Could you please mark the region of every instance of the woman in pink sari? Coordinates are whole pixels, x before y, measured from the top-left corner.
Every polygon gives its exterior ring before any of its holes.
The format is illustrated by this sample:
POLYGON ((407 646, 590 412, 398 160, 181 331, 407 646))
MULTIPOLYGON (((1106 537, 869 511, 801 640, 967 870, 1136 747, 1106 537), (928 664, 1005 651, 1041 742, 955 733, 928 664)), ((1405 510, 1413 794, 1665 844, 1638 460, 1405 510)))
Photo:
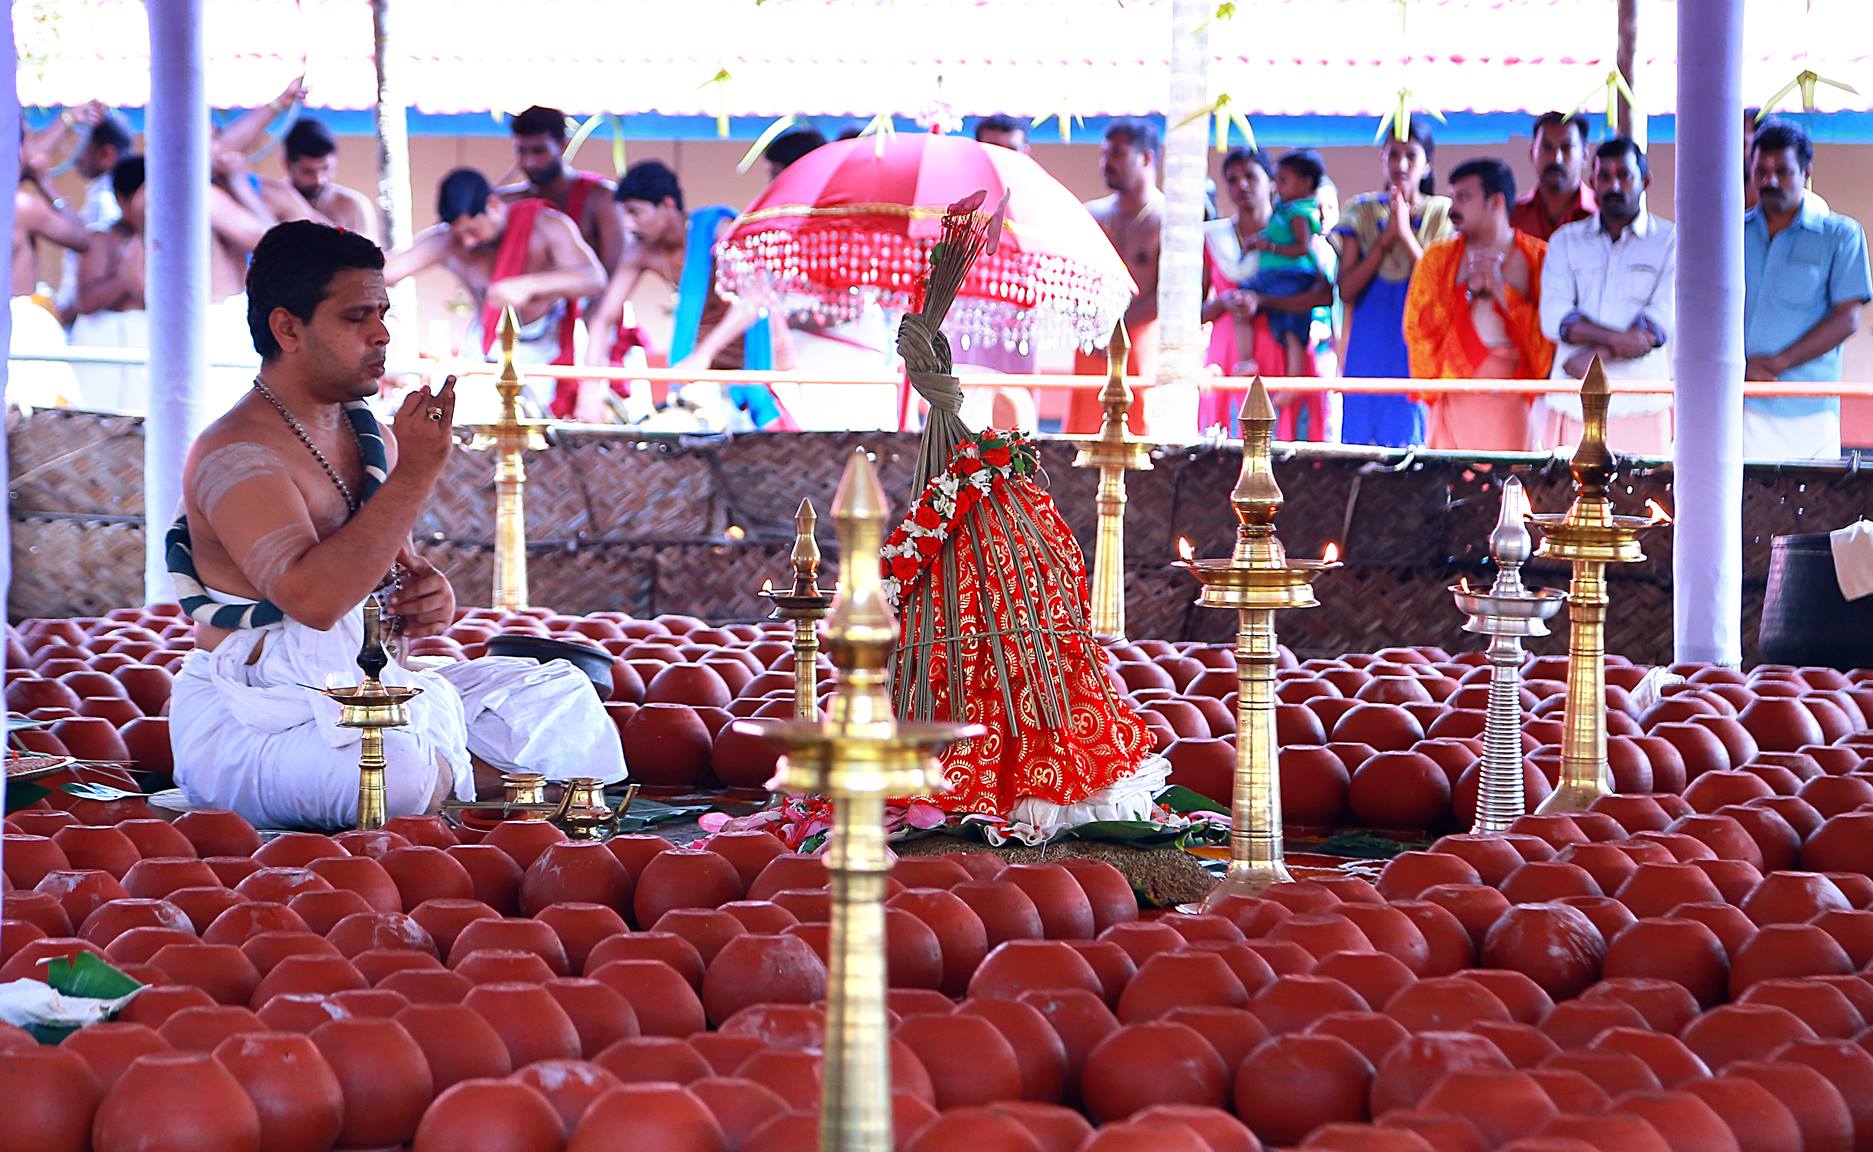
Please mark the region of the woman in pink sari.
MULTIPOLYGON (((1283 373, 1286 356, 1280 340, 1271 334, 1263 311, 1300 312, 1332 305, 1332 292, 1324 278, 1318 278, 1308 292, 1286 297, 1266 297, 1239 287, 1255 274, 1260 252, 1246 249, 1266 229, 1274 204, 1273 163, 1264 151, 1242 148, 1231 152, 1223 162, 1223 185, 1236 214, 1205 223, 1205 262, 1208 292, 1201 318, 1211 325, 1206 364, 1225 377, 1283 373)), ((1284 440, 1325 440, 1326 396, 1322 392, 1277 396, 1277 437, 1284 440)), ((1206 391, 1199 403, 1199 429, 1221 427, 1232 430, 1241 393, 1206 391)), ((1318 374, 1311 346, 1304 355, 1305 375, 1318 374)))

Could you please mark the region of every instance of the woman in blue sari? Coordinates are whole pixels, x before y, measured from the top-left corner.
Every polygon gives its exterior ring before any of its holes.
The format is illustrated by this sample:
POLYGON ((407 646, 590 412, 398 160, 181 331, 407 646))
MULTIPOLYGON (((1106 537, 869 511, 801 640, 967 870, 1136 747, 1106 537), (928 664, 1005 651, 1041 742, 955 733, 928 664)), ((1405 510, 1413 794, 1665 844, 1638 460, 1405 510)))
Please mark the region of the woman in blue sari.
MULTIPOLYGON (((1449 199, 1430 194, 1434 141, 1424 119, 1413 119, 1406 137, 1388 136, 1381 153, 1385 190, 1358 196, 1346 207, 1332 236, 1340 251, 1339 290, 1349 312, 1343 378, 1408 378, 1411 374, 1402 325, 1411 276, 1425 247, 1449 234, 1449 199)), ((1406 394, 1345 394, 1341 438, 1344 443, 1400 447, 1422 445, 1425 439, 1425 407, 1406 394)))

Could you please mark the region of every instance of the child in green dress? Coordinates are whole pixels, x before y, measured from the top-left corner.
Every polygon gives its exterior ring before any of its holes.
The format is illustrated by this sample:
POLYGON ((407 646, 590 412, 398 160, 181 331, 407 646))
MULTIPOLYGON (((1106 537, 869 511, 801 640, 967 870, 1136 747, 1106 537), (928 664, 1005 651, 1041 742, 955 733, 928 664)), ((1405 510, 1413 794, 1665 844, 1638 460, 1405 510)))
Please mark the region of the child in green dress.
MULTIPOLYGON (((1321 272, 1312 250, 1313 238, 1323 231, 1322 211, 1317 194, 1326 169, 1318 153, 1305 149, 1287 153, 1277 163, 1275 178, 1277 201, 1265 230, 1244 246, 1260 253, 1257 272, 1240 286, 1259 295, 1288 296, 1307 292, 1321 272)), ((1312 312, 1271 312, 1266 313, 1270 332, 1282 342, 1286 357, 1286 375, 1303 376, 1312 312)))

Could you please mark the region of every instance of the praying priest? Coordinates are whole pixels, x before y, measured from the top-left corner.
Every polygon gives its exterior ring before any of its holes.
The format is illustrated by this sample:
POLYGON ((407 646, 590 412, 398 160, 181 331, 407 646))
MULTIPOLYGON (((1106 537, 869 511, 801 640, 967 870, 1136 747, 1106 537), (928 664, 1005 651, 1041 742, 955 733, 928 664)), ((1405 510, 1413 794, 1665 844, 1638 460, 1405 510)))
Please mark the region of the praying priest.
MULTIPOLYGON (((357 233, 304 221, 277 225, 259 242, 247 273, 249 327, 263 364, 248 393, 197 438, 185 466, 183 513, 168 537, 168 563, 181 602, 196 624, 196 647, 182 663, 170 706, 177 783, 192 805, 232 809, 261 827, 338 827, 355 823, 360 735, 337 726, 338 706, 315 689, 356 680, 365 599, 389 580, 385 610, 409 637, 437 635, 452 622, 456 599, 446 575, 413 551, 410 534, 453 450, 454 383, 406 398, 391 429, 380 426, 364 401, 377 393, 389 340, 383 252, 357 233)), ((615 782, 626 775, 618 739, 589 680, 570 663, 486 657, 469 662, 393 661, 381 679, 423 689, 409 704, 410 725, 386 732, 388 814, 433 812, 448 795, 472 800, 478 776, 521 767, 557 780, 579 775, 615 782)))

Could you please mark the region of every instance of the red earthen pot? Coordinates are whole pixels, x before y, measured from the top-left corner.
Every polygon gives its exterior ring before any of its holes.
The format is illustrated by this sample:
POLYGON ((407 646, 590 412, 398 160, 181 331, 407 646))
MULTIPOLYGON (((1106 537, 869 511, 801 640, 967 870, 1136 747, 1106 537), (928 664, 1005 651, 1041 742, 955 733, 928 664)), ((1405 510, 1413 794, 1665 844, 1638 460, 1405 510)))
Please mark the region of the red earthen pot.
POLYGON ((1602 971, 1607 978, 1637 977, 1667 980, 1682 986, 1701 1004, 1707 1007, 1725 999, 1729 976, 1729 961, 1722 943, 1711 927, 1692 919, 1663 918, 1642 920, 1621 932, 1607 947, 1602 971))
POLYGON ((1688 1024, 1678 1037, 1713 1070, 1720 1073, 1736 1062, 1763 1058, 1790 1041, 1816 1038, 1809 1027, 1786 1009, 1764 1004, 1727 1004, 1711 1009, 1688 1024))
POLYGON ((10 1148, 40 1152, 87 1152, 93 1119, 106 1092, 92 1068, 79 1053, 58 1048, 15 1047, 0 1053, 0 1092, 9 1103, 5 1137, 0 1139, 10 1148))
MULTIPOLYGON (((1419 752, 1383 751, 1357 768, 1352 774, 1347 803, 1358 822, 1376 828, 1421 830, 1445 821, 1451 808, 1451 783, 1437 762, 1419 752)), ((1357 732, 1353 738, 1364 739, 1357 732)))
POLYGON ((1021 889, 1034 903, 1040 914, 1044 936, 1049 939, 1091 939, 1095 933, 1095 922, 1091 905, 1084 889, 1072 874, 1056 864, 1013 864, 1000 874, 1000 880, 1021 889))
MULTIPOLYGON (((591 1104, 566 1152, 606 1152, 611 1149, 635 1147, 669 1149, 673 1152, 726 1152, 727 1144, 721 1128, 703 1102, 680 1086, 665 1084, 639 1084, 614 1087, 591 1104)), ((787 1119, 784 1115, 769 1124, 787 1119)))
POLYGON ((148 1152, 156 1148, 212 1148, 220 1152, 259 1152, 261 1145, 260 1117, 236 1078, 209 1054, 172 1052, 146 1055, 127 1068, 98 1108, 91 1132, 91 1146, 98 1152, 148 1152), (151 1142, 152 1133, 161 1133, 161 1143, 151 1142))
POLYGON ((1539 1025, 1555 1007, 1555 1001, 1544 988, 1524 973, 1506 968, 1476 968, 1455 973, 1455 977, 1476 983, 1492 994, 1507 1010, 1511 1019, 1520 1024, 1539 1025))
POLYGON ((1727 1127, 1740 1152, 1802 1152, 1802 1135, 1792 1113, 1766 1089, 1754 1081, 1739 1077, 1719 1076, 1708 1080, 1690 1082, 1683 1087, 1685 1093, 1703 1101, 1727 1127))
POLYGON ((1804 1149, 1814 1152, 1847 1152, 1854 1147, 1854 1127, 1852 1113, 1841 1093, 1827 1078, 1810 1066, 1778 1061, 1743 1061, 1728 1067, 1726 1075, 1755 1081, 1767 1089, 1788 1108, 1802 1132, 1804 1149))
POLYGON ((560 1115, 541 1092, 516 1080, 480 1079, 461 1082, 441 1094, 423 1117, 413 1140, 413 1152, 447 1152, 476 1147, 498 1148, 519 1152, 561 1152, 565 1133, 560 1115))
MULTIPOLYGON (((1088 1053, 1081 1079, 1081 1096, 1089 1113, 1099 1120, 1123 1119, 1147 1107, 1170 1103, 1221 1106, 1228 1092, 1227 1071, 1220 1056, 1200 1034, 1184 1025, 1156 1022, 1126 1026, 1106 1037, 1088 1053), (1152 1077, 1138 1077, 1137 1069, 1147 1067, 1156 1070, 1152 1077)), ((1364 1060, 1340 1042, 1321 1037, 1299 1038, 1317 1047, 1337 1044, 1363 1066, 1364 1060)))
POLYGON ((1293 1144, 1321 1125, 1364 1121, 1368 1115, 1368 1095, 1373 1079, 1373 1067, 1358 1051, 1335 1036, 1301 1035, 1272 1040, 1251 1053, 1238 1070, 1235 1083, 1236 1114, 1265 1143, 1293 1144))
POLYGON ((672 908, 713 908, 743 897, 745 892, 740 876, 726 858, 706 850, 676 849, 660 853, 651 859, 637 879, 634 902, 637 925, 650 925, 672 908))
POLYGON ((644 1035, 686 1036, 706 1028, 705 1011, 694 987, 674 969, 660 960, 615 960, 601 964, 587 973, 592 978, 608 985, 629 999, 644 1035))
POLYGON ((291 1033, 249 1033, 227 1037, 214 1050, 215 1059, 234 1076, 252 1103, 260 1122, 261 1146, 269 1152, 324 1152, 335 1144, 343 1122, 345 1099, 337 1077, 310 1037, 291 1033))
POLYGON ((1519 1072, 1461 1071, 1450 1074, 1420 1101, 1420 1107, 1461 1116, 1475 1124, 1487 1142, 1501 1144, 1535 1132, 1557 1112, 1552 1102, 1528 1074, 1519 1072))
MULTIPOLYGON (((1493 835, 1461 833, 1442 837, 1431 846, 1434 854, 1454 856, 1462 860, 1475 870, 1482 883, 1499 887, 1509 874, 1525 862, 1524 858, 1514 845, 1502 837, 1493 835)), ((1471 883, 1477 881, 1459 880, 1444 880, 1439 883, 1471 883)))
POLYGON ((504 1076, 514 1069, 513 1059, 500 1035, 479 1012, 463 1004, 415 1003, 400 1010, 394 1018, 422 1051, 435 1089, 441 1092, 461 1081, 475 1078, 504 1076))
POLYGON ((1732 962, 1729 985, 1732 998, 1739 998, 1750 985, 1762 979, 1851 973, 1854 969, 1846 954, 1832 937, 1814 925, 1770 925, 1764 927, 1741 949, 1732 962))

